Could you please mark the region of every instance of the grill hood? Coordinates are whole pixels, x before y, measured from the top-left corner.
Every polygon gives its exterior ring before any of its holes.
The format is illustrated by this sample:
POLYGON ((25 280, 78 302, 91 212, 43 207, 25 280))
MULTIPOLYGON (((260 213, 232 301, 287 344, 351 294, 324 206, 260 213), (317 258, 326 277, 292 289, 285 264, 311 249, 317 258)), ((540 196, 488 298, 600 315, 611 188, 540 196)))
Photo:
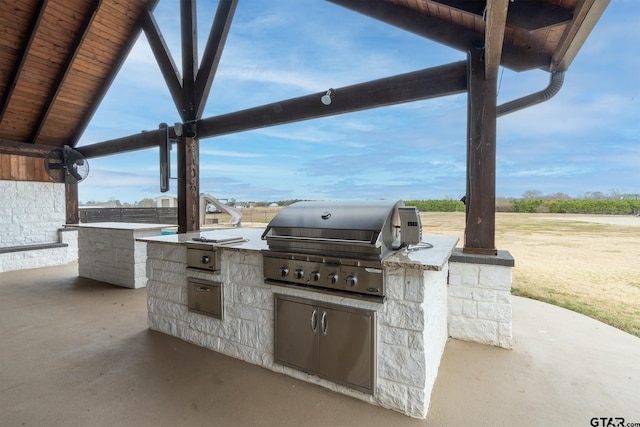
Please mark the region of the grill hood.
POLYGON ((403 212, 413 211, 411 226, 420 230, 421 226, 417 210, 412 207, 407 208, 402 201, 378 200, 380 201, 298 202, 283 209, 270 222, 262 236, 263 240, 267 240, 270 250, 336 256, 346 256, 359 258, 380 260, 390 252, 407 243, 418 243, 415 238, 403 241, 402 232, 406 227, 402 220, 403 212))

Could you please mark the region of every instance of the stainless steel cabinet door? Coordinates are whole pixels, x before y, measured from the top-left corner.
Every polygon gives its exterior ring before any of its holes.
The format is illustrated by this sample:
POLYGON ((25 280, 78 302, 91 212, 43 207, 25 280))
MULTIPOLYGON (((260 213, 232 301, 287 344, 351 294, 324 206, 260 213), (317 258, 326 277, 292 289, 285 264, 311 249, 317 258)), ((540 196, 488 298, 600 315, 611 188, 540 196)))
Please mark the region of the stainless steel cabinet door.
POLYGON ((319 309, 314 305, 292 301, 277 296, 275 303, 275 358, 276 362, 308 372, 316 372, 318 367, 318 347, 319 309))
POLYGON ((319 366, 318 370, 320 374, 337 382, 343 383, 370 393, 374 388, 375 370, 375 353, 373 335, 375 330, 373 326, 374 318, 373 313, 354 310, 333 309, 320 306, 319 344, 319 366))

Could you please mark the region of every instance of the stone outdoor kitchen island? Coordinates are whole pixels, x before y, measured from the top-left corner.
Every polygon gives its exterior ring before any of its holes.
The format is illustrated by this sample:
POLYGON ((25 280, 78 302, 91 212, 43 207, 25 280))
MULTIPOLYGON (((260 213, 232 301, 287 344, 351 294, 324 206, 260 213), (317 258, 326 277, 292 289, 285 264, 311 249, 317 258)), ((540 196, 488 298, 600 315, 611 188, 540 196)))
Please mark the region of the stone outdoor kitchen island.
POLYGON ((426 236, 423 240, 431 244, 432 248, 413 251, 400 251, 383 261, 386 298, 382 303, 294 287, 265 284, 263 273, 263 257, 261 251, 268 248, 261 239, 262 229, 244 228, 143 238, 138 240, 147 242, 147 262, 148 322, 150 328, 250 363, 337 391, 344 394, 418 418, 425 418, 444 347, 449 336, 510 348, 511 344, 510 282, 511 267, 502 265, 473 265, 472 272, 482 283, 456 276, 465 270, 456 263, 455 290, 453 300, 448 285, 450 273, 449 261, 457 241, 456 237, 426 236), (301 299, 375 313, 375 386, 372 393, 367 393, 276 363, 274 356, 274 302, 276 295, 301 299), (215 271, 187 268, 187 246, 199 237, 222 241, 226 238, 242 237, 243 241, 229 244, 212 244, 218 254, 219 267, 215 271), (189 282, 204 284, 202 290, 220 289, 221 312, 218 318, 189 309, 189 282), (490 283, 494 278, 503 281, 495 286, 490 283))

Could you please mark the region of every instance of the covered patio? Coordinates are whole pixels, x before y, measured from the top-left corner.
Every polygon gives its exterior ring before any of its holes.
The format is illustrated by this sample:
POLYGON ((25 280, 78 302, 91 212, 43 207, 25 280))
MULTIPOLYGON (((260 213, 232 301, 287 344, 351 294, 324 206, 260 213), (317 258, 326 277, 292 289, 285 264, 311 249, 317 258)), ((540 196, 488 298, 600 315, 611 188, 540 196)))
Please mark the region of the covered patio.
POLYGON ((147 328, 146 289, 128 289, 78 277, 76 262, 60 266, 1 273, 0 283, 0 424, 8 426, 61 425, 73 426, 156 425, 288 426, 337 425, 395 426, 414 425, 485 425, 489 426, 590 425, 591 418, 625 418, 626 423, 639 422, 640 339, 574 312, 523 298, 513 297, 513 351, 450 339, 445 349, 426 420, 415 419, 213 352, 147 328))

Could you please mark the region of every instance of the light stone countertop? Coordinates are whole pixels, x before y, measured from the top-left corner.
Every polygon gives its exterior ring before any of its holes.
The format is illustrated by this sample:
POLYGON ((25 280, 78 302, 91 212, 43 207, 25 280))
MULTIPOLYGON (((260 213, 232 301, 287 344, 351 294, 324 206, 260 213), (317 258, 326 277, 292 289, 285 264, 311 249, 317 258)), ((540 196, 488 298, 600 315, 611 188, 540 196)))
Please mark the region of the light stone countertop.
POLYGON ((96 223, 91 223, 69 224, 65 225, 65 227, 74 228, 86 228, 103 229, 126 230, 138 231, 139 230, 152 230, 165 228, 173 226, 170 224, 142 223, 134 223, 112 222, 98 222, 96 223))
POLYGON ((135 239, 139 241, 159 243, 178 244, 192 243, 196 244, 220 246, 230 249, 252 251, 256 251, 268 249, 266 241, 261 240, 261 236, 266 228, 221 228, 212 230, 191 232, 180 234, 173 234, 160 236, 144 237, 135 239), (194 241, 194 238, 216 239, 235 238, 238 237, 245 240, 237 243, 211 243, 194 241))
POLYGON ((448 262, 451 255, 459 239, 451 236, 431 236, 429 235, 422 238, 423 245, 410 246, 408 249, 398 251, 384 260, 383 265, 387 267, 397 267, 437 271, 441 271, 448 262))
MULTIPOLYGON (((217 229, 210 231, 191 232, 189 233, 137 238, 138 241, 173 244, 196 243, 194 244, 213 245, 231 250, 252 251, 268 250, 268 244, 260 238, 266 228, 229 228, 227 229, 217 229), (231 238, 240 237, 245 240, 237 243, 205 243, 192 240, 196 238, 217 239, 231 238)), ((408 250, 401 250, 385 259, 383 265, 389 267, 396 267, 438 271, 442 270, 448 262, 451 255, 458 241, 458 237, 444 236, 423 236, 422 241, 434 247, 428 247, 420 245, 410 247, 408 250)))

